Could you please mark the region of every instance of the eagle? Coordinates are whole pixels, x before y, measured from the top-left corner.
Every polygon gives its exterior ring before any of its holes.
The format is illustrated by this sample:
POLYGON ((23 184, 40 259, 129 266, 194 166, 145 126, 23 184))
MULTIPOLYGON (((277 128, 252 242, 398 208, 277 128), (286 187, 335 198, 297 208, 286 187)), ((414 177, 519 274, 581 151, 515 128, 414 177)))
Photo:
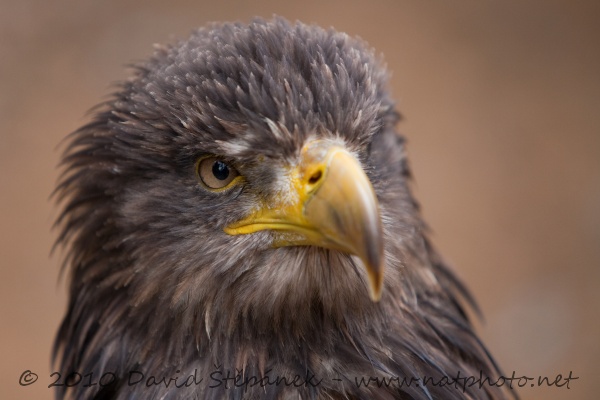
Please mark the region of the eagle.
POLYGON ((477 307, 467 289, 431 246, 417 203, 410 191, 411 178, 403 137, 395 130, 400 117, 390 93, 385 63, 363 40, 336 31, 276 17, 243 23, 215 23, 193 32, 187 40, 157 46, 151 58, 133 65, 132 77, 118 84, 114 93, 95 109, 91 121, 70 135, 61 162, 63 170, 55 191, 60 206, 58 245, 64 248, 64 269, 68 271, 69 301, 55 341, 52 361, 59 372, 56 399, 313 399, 503 399, 508 391, 497 380, 501 372, 475 332, 468 314, 477 307))

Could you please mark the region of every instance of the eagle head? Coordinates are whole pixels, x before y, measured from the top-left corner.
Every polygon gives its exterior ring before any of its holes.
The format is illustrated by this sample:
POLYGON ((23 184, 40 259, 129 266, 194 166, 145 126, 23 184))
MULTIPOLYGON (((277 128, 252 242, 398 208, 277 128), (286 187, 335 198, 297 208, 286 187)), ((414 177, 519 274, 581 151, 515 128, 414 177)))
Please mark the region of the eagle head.
POLYGON ((249 24, 215 24, 194 32, 188 40, 157 48, 151 58, 135 67, 132 78, 120 83, 112 97, 99 107, 92 121, 73 133, 63 159, 65 171, 56 191, 64 207, 58 223, 62 228, 59 242, 68 248, 65 264, 70 272, 70 298, 67 313, 56 339, 55 359, 62 370, 115 378, 92 389, 76 385, 59 390, 59 397, 80 399, 277 398, 313 399, 488 398, 499 392, 499 388, 403 387, 357 386, 356 377, 435 377, 498 372, 471 327, 460 301, 470 295, 439 259, 424 235, 424 225, 408 186, 409 176, 402 137, 394 130, 399 116, 389 92, 384 64, 364 42, 345 34, 278 18, 271 21, 256 20, 249 24), (210 386, 209 376, 228 367, 244 379, 268 376, 303 376, 310 370, 319 385, 210 386), (155 378, 193 375, 201 382, 193 385, 131 384, 131 370, 155 378))

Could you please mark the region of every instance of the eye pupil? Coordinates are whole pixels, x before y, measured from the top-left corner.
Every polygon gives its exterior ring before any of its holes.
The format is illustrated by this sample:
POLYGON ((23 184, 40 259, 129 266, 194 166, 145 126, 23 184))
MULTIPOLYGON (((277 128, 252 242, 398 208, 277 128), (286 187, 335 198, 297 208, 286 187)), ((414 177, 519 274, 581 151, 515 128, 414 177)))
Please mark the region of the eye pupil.
POLYGON ((226 180, 228 177, 230 172, 228 166, 224 163, 218 160, 213 164, 212 168, 212 172, 215 178, 219 180, 226 180))

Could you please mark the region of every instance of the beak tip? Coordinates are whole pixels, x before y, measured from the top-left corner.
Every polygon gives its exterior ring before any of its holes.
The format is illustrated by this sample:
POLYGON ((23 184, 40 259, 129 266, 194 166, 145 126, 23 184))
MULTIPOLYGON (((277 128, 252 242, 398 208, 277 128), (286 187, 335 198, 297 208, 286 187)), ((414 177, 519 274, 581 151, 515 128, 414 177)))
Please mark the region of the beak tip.
POLYGON ((380 301, 381 299, 381 290, 377 290, 373 289, 370 292, 370 297, 372 301, 376 303, 380 301))
POLYGON ((368 283, 369 293, 370 297, 373 302, 378 302, 381 300, 383 288, 383 266, 381 266, 375 270, 367 267, 369 284, 368 283))

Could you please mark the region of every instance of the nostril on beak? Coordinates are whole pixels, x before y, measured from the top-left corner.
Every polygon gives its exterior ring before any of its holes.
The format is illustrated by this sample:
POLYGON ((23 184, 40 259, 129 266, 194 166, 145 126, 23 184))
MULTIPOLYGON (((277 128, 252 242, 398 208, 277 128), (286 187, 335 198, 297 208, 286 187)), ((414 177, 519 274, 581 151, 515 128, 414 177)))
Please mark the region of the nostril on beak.
POLYGON ((315 171, 310 177, 308 181, 309 184, 313 185, 317 183, 321 178, 322 176, 322 171, 320 170, 315 171))

